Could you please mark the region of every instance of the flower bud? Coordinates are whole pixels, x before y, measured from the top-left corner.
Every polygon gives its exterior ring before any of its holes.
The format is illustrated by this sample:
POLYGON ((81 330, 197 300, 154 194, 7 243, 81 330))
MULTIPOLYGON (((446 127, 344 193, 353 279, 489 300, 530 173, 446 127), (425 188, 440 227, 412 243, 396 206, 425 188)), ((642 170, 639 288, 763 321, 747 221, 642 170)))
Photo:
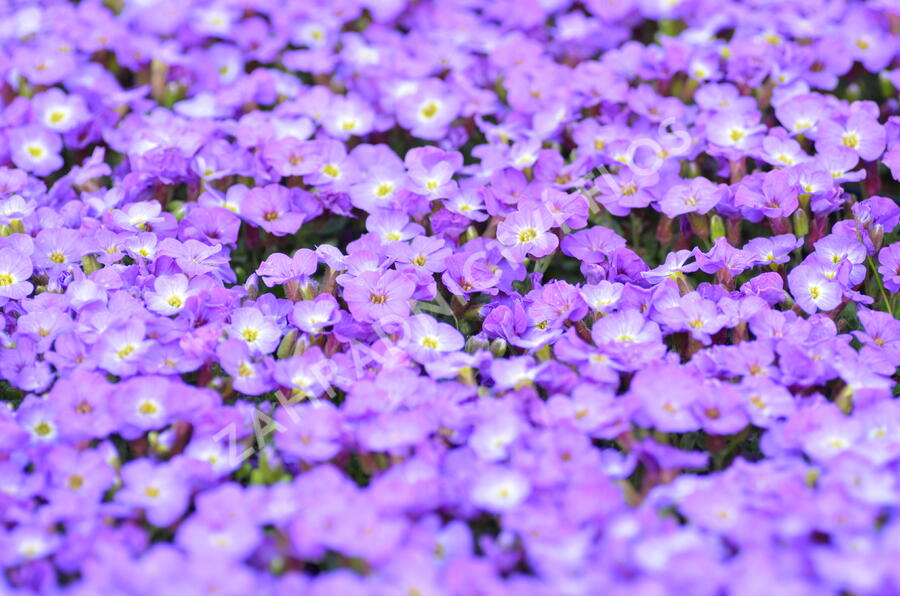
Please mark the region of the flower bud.
POLYGON ((476 336, 472 336, 467 339, 465 346, 465 351, 469 353, 475 353, 481 350, 487 350, 490 348, 490 344, 486 339, 480 338, 476 336))
POLYGON ((720 215, 714 214, 709 219, 710 238, 714 240, 725 236, 726 234, 724 221, 720 215))
POLYGON ((799 238, 805 237, 809 232, 809 219, 806 211, 802 209, 797 209, 792 216, 794 235, 799 238))

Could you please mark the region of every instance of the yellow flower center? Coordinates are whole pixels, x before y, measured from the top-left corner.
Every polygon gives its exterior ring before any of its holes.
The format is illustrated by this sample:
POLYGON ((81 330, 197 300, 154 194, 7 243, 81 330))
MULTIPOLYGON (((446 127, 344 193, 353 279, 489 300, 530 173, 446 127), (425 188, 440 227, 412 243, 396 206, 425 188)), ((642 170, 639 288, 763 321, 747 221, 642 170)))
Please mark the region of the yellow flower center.
POLYGON ((628 196, 635 194, 638 190, 637 186, 633 183, 629 182, 622 186, 622 194, 628 196))
POLYGON ((846 146, 851 148, 855 148, 859 145, 859 140, 858 135, 854 132, 846 132, 842 137, 842 143, 846 146))
POLYGON ((5 273, 0 273, 0 287, 4 287, 12 285, 15 281, 12 275, 5 273))
POLYGON ((438 110, 437 104, 433 102, 430 102, 422 108, 420 112, 422 116, 428 119, 433 118, 436 114, 438 110))
POLYGON ((518 235, 518 241, 521 243, 525 243, 533 241, 537 236, 537 231, 533 228, 527 228, 520 231, 518 235))
POLYGON ((44 437, 52 433, 52 428, 50 424, 46 422, 41 422, 33 427, 34 432, 39 436, 44 437))

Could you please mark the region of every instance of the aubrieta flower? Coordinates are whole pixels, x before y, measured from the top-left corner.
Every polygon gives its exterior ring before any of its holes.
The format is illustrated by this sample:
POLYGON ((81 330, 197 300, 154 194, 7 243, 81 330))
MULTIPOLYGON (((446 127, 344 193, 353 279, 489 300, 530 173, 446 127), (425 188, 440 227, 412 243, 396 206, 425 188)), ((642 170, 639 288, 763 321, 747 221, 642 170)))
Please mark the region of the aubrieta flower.
POLYGON ((0 561, 5 594, 386 594, 765 594, 894 594, 898 583, 900 404, 894 397, 900 349, 895 293, 900 291, 900 209, 895 198, 900 164, 896 2, 509 2, 467 2, 197 3, 159 2, 13 2, 2 14, 0 121, 0 561))
POLYGON ((809 265, 801 265, 791 270, 787 279, 791 294, 798 305, 806 312, 811 314, 817 312, 817 310, 830 311, 840 305, 843 292, 841 285, 837 280, 827 278, 820 267, 809 265))
POLYGON ((415 283, 407 274, 393 270, 384 272, 368 271, 348 281, 344 286, 342 295, 354 317, 366 322, 389 323, 407 316, 410 311, 410 301, 415 289, 415 283))
POLYGON ((12 248, 0 248, 0 297, 15 300, 19 300, 31 294, 34 287, 28 280, 32 277, 33 270, 32 263, 29 257, 12 248))
POLYGON ((802 245, 802 240, 797 238, 792 234, 784 234, 768 238, 760 237, 751 239, 741 250, 754 256, 756 265, 768 265, 772 266, 787 263, 790 259, 790 253, 798 248, 802 245))
POLYGON ((183 274, 158 276, 154 281, 153 291, 147 292, 145 298, 149 309, 159 314, 166 316, 176 314, 184 308, 189 298, 197 294, 197 289, 190 289, 190 280, 183 274))
POLYGON ((847 147, 856 152, 862 160, 871 161, 880 157, 884 150, 885 144, 885 130, 871 114, 859 109, 853 113, 842 123, 829 119, 820 123, 816 135, 816 148, 820 152, 830 147, 839 146, 847 147))
POLYGON ((163 528, 176 521, 187 510, 190 494, 183 472, 172 463, 165 463, 154 466, 149 460, 140 459, 129 463, 122 468, 121 475, 124 487, 116 495, 117 502, 139 508, 144 511, 149 522, 163 528))
POLYGON ((439 322, 429 315, 425 314, 412 315, 406 322, 404 329, 404 336, 401 346, 416 360, 424 363, 437 359, 445 353, 462 349, 466 341, 461 333, 452 326, 446 323, 439 322))
POLYGON ((281 338, 282 330, 272 317, 265 314, 259 309, 254 307, 242 307, 232 312, 231 323, 225 329, 229 337, 241 340, 246 343, 252 352, 271 354, 276 348, 281 338))
POLYGON ((61 168, 64 162, 60 154, 62 147, 62 141, 58 134, 37 125, 28 125, 15 129, 9 133, 8 143, 13 161, 17 167, 40 176, 45 176, 61 168))
POLYGON ((264 187, 253 188, 249 191, 241 204, 241 216, 270 233, 279 236, 295 233, 305 219, 305 215, 295 210, 291 189, 277 184, 272 184, 264 187))
POLYGON ((51 88, 46 91, 35 96, 32 105, 32 109, 38 122, 50 130, 60 133, 68 132, 85 123, 90 117, 83 97, 79 95, 67 95, 61 90, 57 88, 51 88))
POLYGON ((296 303, 289 317, 291 322, 302 331, 312 334, 317 334, 337 323, 340 317, 340 310, 337 302, 334 297, 329 294, 321 294, 313 300, 303 300, 296 303))
POLYGON ((900 243, 895 243, 881 249, 878 254, 879 272, 881 274, 885 288, 889 291, 894 292, 900 291, 900 243))
POLYGON ((687 213, 695 213, 706 214, 718 204, 727 193, 727 188, 722 185, 717 186, 705 178, 700 177, 692 179, 689 183, 675 185, 667 190, 664 196, 659 202, 660 208, 668 217, 672 218, 687 213))
POLYGON ((261 263, 256 272, 263 281, 267 287, 272 287, 292 281, 299 281, 307 279, 317 270, 318 261, 315 251, 304 248, 296 251, 292 257, 282 253, 274 253, 261 263))
POLYGON ((518 211, 513 213, 500 223, 497 229, 497 239, 505 246, 505 254, 512 262, 521 262, 527 256, 538 258, 544 257, 552 252, 557 248, 559 241, 555 234, 550 231, 552 224, 552 219, 546 209, 540 208, 518 211))

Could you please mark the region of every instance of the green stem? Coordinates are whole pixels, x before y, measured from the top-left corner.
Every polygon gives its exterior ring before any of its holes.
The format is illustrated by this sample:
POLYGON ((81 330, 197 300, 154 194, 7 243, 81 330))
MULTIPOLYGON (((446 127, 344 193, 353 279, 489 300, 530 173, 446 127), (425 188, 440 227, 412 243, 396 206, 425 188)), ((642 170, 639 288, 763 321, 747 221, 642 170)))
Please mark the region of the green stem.
MULTIPOLYGON (((869 266, 875 279, 887 311, 893 317, 894 315, 891 300, 887 294, 883 285, 883 282, 872 258, 866 249, 866 259, 869 266)), ((859 222, 857 219, 856 224, 856 231, 859 242, 865 246, 861 234, 859 226, 859 222)))

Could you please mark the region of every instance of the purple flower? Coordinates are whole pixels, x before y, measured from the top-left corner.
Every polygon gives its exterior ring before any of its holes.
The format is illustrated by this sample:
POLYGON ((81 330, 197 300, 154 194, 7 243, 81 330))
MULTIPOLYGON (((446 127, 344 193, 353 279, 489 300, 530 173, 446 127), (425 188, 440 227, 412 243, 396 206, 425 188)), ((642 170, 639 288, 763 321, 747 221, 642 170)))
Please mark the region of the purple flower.
POLYGON ((273 140, 265 144, 262 151, 262 160, 279 176, 304 176, 318 171, 321 166, 320 144, 311 141, 305 142, 289 136, 289 137, 273 140))
POLYGON ((759 265, 768 264, 773 266, 779 264, 787 263, 790 259, 790 253, 798 248, 802 246, 802 240, 797 238, 792 234, 783 234, 769 238, 761 237, 753 238, 744 246, 743 251, 751 255, 754 259, 754 264, 759 265))
POLYGON ((121 475, 124 486, 116 495, 116 501, 124 505, 143 509, 149 522, 161 528, 173 523, 186 511, 190 495, 190 491, 183 473, 176 464, 168 463, 153 465, 148 459, 137 459, 122 466, 121 475))
POLYGON ((461 333, 449 324, 439 322, 429 315, 425 314, 417 314, 408 319, 404 328, 404 338, 400 345, 411 357, 420 362, 425 363, 435 360, 445 353, 459 350, 463 348, 465 341, 461 333))
POLYGON ((558 238, 550 231, 553 221, 549 213, 541 207, 535 209, 531 209, 514 212, 498 225, 497 232, 497 239, 505 246, 504 255, 513 262, 521 262, 527 256, 538 258, 543 257, 553 252, 559 244, 558 238))
POLYGON ((173 384, 164 377, 143 376, 130 379, 116 386, 112 399, 118 419, 122 425, 120 432, 124 438, 131 440, 141 436, 147 431, 160 429, 168 424, 173 415, 173 384))
POLYGON ((36 119, 47 128, 58 133, 64 133, 74 129, 87 121, 90 117, 84 99, 79 95, 67 95, 61 90, 57 88, 51 88, 46 91, 35 96, 32 105, 36 119))
POLYGON ((296 355, 277 361, 274 368, 274 378, 284 387, 291 389, 295 398, 316 398, 321 396, 330 386, 333 380, 336 366, 333 362, 325 357, 320 348, 315 347, 308 350, 301 355, 296 355))
POLYGON ((256 272, 260 276, 267 287, 272 287, 292 281, 298 281, 306 279, 317 271, 318 259, 314 251, 302 247, 294 253, 293 257, 280 253, 273 253, 260 265, 256 272))
POLYGON ((857 153, 862 160, 871 161, 878 159, 884 151, 886 134, 884 127, 879 124, 876 118, 861 109, 852 113, 846 122, 840 123, 833 120, 825 120, 819 124, 816 139, 816 151, 823 152, 826 148, 843 146, 849 148, 857 153))
POLYGON ((425 139, 436 140, 442 138, 446 133, 448 125, 459 115, 460 101, 448 88, 444 82, 438 79, 429 79, 418 85, 416 90, 400 99, 397 106, 397 118, 400 125, 409 130, 415 136, 425 139))
POLYGON ((398 211, 380 211, 369 216, 366 221, 366 229, 370 232, 377 235, 384 243, 388 244, 396 242, 404 242, 422 234, 424 231, 420 225, 410 222, 408 216, 398 211))
POLYGON ((446 258, 453 254, 453 250, 441 239, 423 235, 416 235, 409 244, 401 243, 391 243, 387 249, 387 254, 398 263, 407 264, 416 270, 426 272, 430 274, 444 271, 446 258))
POLYGON ((690 432, 700 428, 700 424, 693 412, 693 405, 698 392, 698 380, 687 368, 674 365, 656 364, 640 370, 635 376, 631 384, 630 395, 637 400, 652 426, 662 432, 690 432))
POLYGON ((369 104, 356 96, 341 96, 332 100, 323 121, 324 128, 332 137, 342 140, 348 139, 352 136, 363 136, 372 130, 375 114, 369 104))
POLYGON ((728 188, 724 185, 716 185, 705 178, 700 177, 691 179, 688 183, 678 184, 669 188, 659 203, 661 211, 671 218, 688 213, 695 213, 706 214, 716 206, 728 193, 728 188))
POLYGON ((17 167, 40 176, 46 176, 62 167, 64 162, 60 154, 62 147, 62 141, 57 134, 37 125, 28 125, 12 130, 9 134, 9 145, 13 162, 17 167))
POLYGON ((145 293, 145 299, 150 310, 162 315, 167 316, 179 313, 185 306, 189 298, 197 294, 199 290, 190 288, 190 280, 183 274, 158 276, 154 281, 153 290, 145 293))
POLYGON ((241 204, 241 216, 266 231, 277 236, 282 236, 296 233, 306 218, 305 215, 294 210, 292 189, 276 184, 272 184, 264 187, 254 188, 249 191, 241 204))
POLYGON ((689 250, 681 250, 668 253, 663 264, 653 269, 647 271, 643 271, 639 274, 651 284, 658 284, 667 280, 677 280, 683 277, 685 273, 689 273, 697 270, 699 266, 697 262, 691 263, 686 262, 695 255, 689 250))
POLYGON ((157 252, 158 256, 166 256, 172 258, 185 275, 191 278, 220 270, 227 263, 227 259, 222 252, 222 245, 216 244, 211 246, 197 240, 189 239, 182 243, 172 238, 166 238, 160 244, 157 252))
POLYGON ((0 297, 15 300, 20 300, 31 294, 34 286, 28 281, 33 272, 32 262, 29 257, 12 248, 0 248, 0 297))
POLYGON ((112 374, 120 376, 129 376, 135 373, 145 352, 149 349, 151 342, 145 339, 146 331, 146 324, 139 319, 130 319, 120 325, 106 331, 95 346, 94 351, 98 356, 100 367, 112 374))
POLYGON ((426 196, 431 199, 438 199, 451 197, 457 193, 459 185, 452 179, 455 172, 461 168, 463 163, 462 155, 457 152, 446 152, 434 147, 423 147, 410 150, 406 155, 405 162, 409 179, 408 190, 426 196))
POLYGON ((503 513, 514 509, 522 504, 530 495, 532 488, 528 478, 520 471, 496 465, 483 470, 477 475, 470 492, 470 499, 475 506, 493 513, 503 513))
POLYGON ((674 331, 688 331, 693 338, 707 345, 711 344, 711 335, 717 333, 725 324, 725 318, 720 314, 715 302, 702 298, 696 291, 683 296, 677 306, 662 310, 658 318, 674 331))
POLYGON ((340 317, 340 310, 337 302, 334 297, 329 294, 321 294, 313 300, 303 300, 296 303, 290 316, 290 321, 302 331, 312 334, 318 334, 337 323, 340 317))
POLYGON ((368 271, 350 280, 344 286, 343 295, 352 315, 361 321, 386 323, 405 318, 410 312, 410 300, 415 290, 415 283, 407 274, 392 270, 384 272, 368 271))
POLYGON ((759 114, 754 112, 747 112, 736 109, 717 112, 707 123, 706 130, 710 143, 723 148, 727 154, 732 155, 754 151, 761 141, 761 133, 765 130, 765 126, 759 123, 759 114))
POLYGON ((661 340, 661 335, 658 325, 651 321, 646 320, 638 310, 628 309, 606 316, 595 323, 591 331, 594 342, 598 345, 613 343, 626 344, 637 344, 654 343, 661 340))
POLYGON ((294 405, 289 408, 280 408, 275 415, 275 421, 281 426, 275 437, 276 444, 283 452, 307 462, 327 461, 339 453, 343 449, 341 421, 338 411, 330 402, 319 400, 309 403, 294 405))
POLYGON ((900 291, 900 242, 882 248, 878 254, 879 268, 878 270, 882 278, 885 289, 891 292, 896 292, 900 291))
POLYGON ((832 279, 827 278, 821 271, 819 267, 808 265, 801 265, 791 270, 787 278, 790 291, 795 301, 806 313, 813 314, 818 310, 831 311, 840 305, 843 292, 840 283, 832 279))
POLYGON ((697 260, 696 264, 700 270, 706 273, 713 274, 723 270, 734 276, 749 268, 753 257, 745 251, 732 247, 724 237, 720 237, 715 242, 713 246, 706 254, 696 248, 694 250, 694 254, 697 260))
POLYGON ((813 93, 803 93, 795 96, 784 102, 779 103, 776 107, 775 112, 778 119, 788 132, 794 135, 803 134, 809 134, 814 135, 818 122, 828 114, 823 96, 813 93))
POLYGON ((260 357, 252 354, 248 343, 239 339, 229 339, 220 344, 215 350, 216 355, 222 368, 232 377, 234 388, 242 393, 249 395, 260 395, 274 389, 276 384, 272 381, 272 369, 273 365, 271 359, 265 356, 260 357))
POLYGON ((276 350, 281 338, 282 330, 272 317, 265 315, 260 309, 253 307, 244 307, 234 310, 231 316, 231 323, 225 329, 229 337, 241 340, 246 343, 251 352, 269 354, 276 350))
POLYGON ((761 186, 749 185, 753 181, 759 182, 759 178, 747 178, 736 190, 734 200, 735 205, 759 211, 768 218, 788 217, 796 210, 799 205, 798 197, 799 189, 788 172, 781 170, 774 170, 763 175, 761 186))

